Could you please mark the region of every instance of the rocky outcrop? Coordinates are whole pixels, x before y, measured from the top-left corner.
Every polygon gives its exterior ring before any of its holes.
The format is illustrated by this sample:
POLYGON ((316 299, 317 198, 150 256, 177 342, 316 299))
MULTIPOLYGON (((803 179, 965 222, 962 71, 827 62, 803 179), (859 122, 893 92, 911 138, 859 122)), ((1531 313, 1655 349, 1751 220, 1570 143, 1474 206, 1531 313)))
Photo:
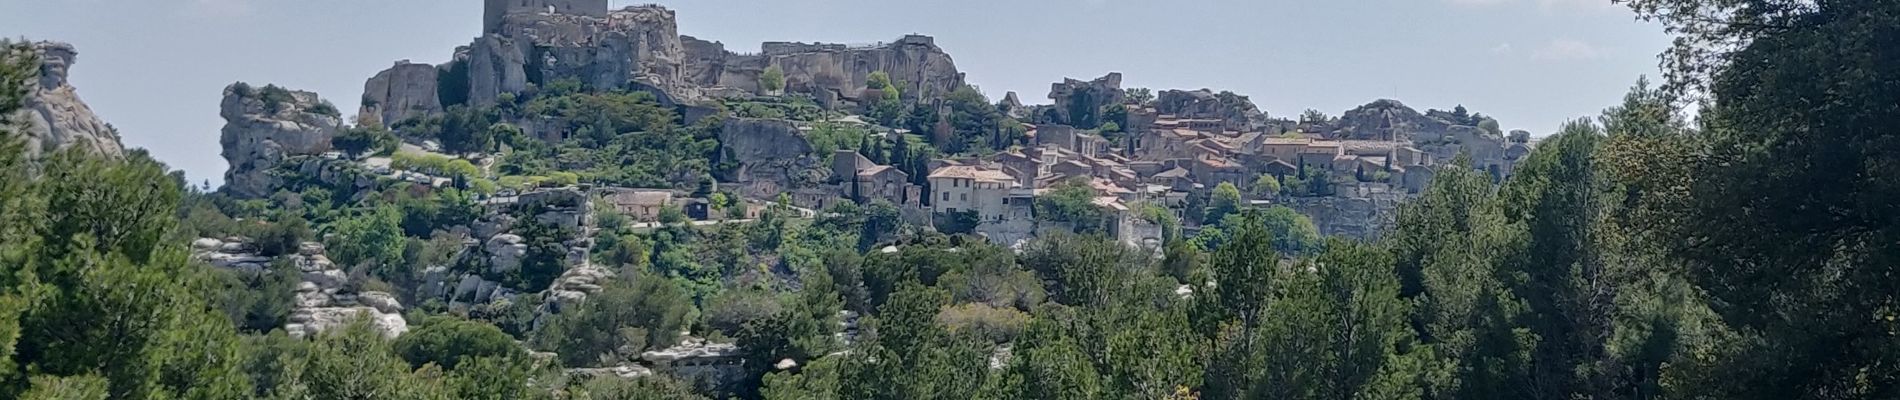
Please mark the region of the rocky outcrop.
POLYGON ((1020 119, 1028 118, 1030 109, 1022 103, 1017 93, 1013 91, 1008 91, 998 105, 999 109, 1011 118, 1020 119))
POLYGON ((1105 106, 1124 103, 1126 93, 1121 89, 1122 75, 1116 71, 1088 82, 1074 79, 1066 79, 1062 82, 1053 84, 1049 98, 1055 102, 1054 112, 1055 120, 1050 122, 1075 126, 1088 126, 1100 123, 1100 110, 1105 106), (1076 115, 1079 111, 1089 115, 1076 115))
POLYGON ((722 127, 720 137, 722 148, 721 161, 738 165, 722 181, 739 183, 744 195, 760 195, 768 199, 792 188, 822 183, 826 178, 818 157, 811 157, 812 147, 797 127, 790 122, 781 120, 729 118, 722 127))
POLYGON ((898 84, 904 101, 909 102, 942 97, 965 85, 965 75, 958 71, 952 57, 935 44, 932 36, 908 35, 891 42, 864 46, 818 43, 769 42, 762 45, 763 53, 742 55, 725 51, 723 44, 689 37, 681 39, 686 43, 686 76, 697 86, 708 88, 708 92, 725 92, 728 88, 744 93, 763 93, 759 79, 766 69, 776 66, 784 73, 787 93, 803 93, 819 98, 833 98, 859 104, 868 104, 866 90, 870 74, 882 71, 898 84))
POLYGON ((1225 91, 1217 93, 1206 88, 1192 91, 1170 90, 1160 92, 1156 98, 1155 107, 1160 114, 1172 115, 1184 119, 1217 119, 1226 121, 1228 129, 1243 132, 1254 131, 1266 125, 1269 118, 1248 97, 1225 91))
POLYGON ((1350 140, 1376 140, 1415 141, 1414 137, 1441 137, 1453 124, 1440 119, 1428 117, 1396 100, 1381 99, 1345 112, 1333 124, 1334 129, 1328 136, 1335 139, 1350 140))
POLYGON ((1509 175, 1515 160, 1507 156, 1508 139, 1474 126, 1457 124, 1441 116, 1422 114, 1398 101, 1381 99, 1346 112, 1334 123, 1330 138, 1346 140, 1369 140, 1410 142, 1416 148, 1432 155, 1435 160, 1449 161, 1462 154, 1469 154, 1473 168, 1490 171, 1500 177, 1509 175))
POLYGON ((682 61, 685 57, 673 11, 653 5, 631 7, 606 13, 605 18, 586 14, 546 13, 517 13, 504 15, 497 29, 477 39, 468 50, 469 102, 478 105, 492 105, 501 93, 520 93, 531 84, 563 79, 576 79, 594 88, 621 88, 634 81, 663 89, 674 98, 693 102, 700 97, 696 88, 688 84, 683 74, 682 61))
POLYGON ((392 125, 407 119, 440 113, 443 109, 438 92, 439 69, 433 65, 411 63, 406 60, 398 62, 392 67, 379 73, 367 81, 359 116, 374 117, 376 122, 383 125, 392 125))
MULTIPOLYGON (((680 35, 674 11, 652 4, 603 12, 599 0, 525 0, 518 4, 502 0, 489 0, 482 36, 457 51, 455 61, 436 72, 452 82, 467 82, 466 87, 442 84, 444 102, 457 103, 462 99, 476 106, 492 105, 504 93, 521 93, 536 85, 562 79, 575 79, 594 88, 628 88, 659 93, 666 102, 686 106, 705 103, 709 96, 745 97, 761 93, 760 78, 768 68, 777 67, 785 74, 786 92, 806 94, 831 107, 840 102, 863 103, 870 74, 883 71, 899 84, 906 102, 940 98, 965 85, 964 77, 947 54, 929 36, 909 35, 888 43, 864 46, 778 42, 765 43, 761 54, 741 54, 727 51, 724 44, 680 35)), ((387 123, 435 110, 421 94, 426 89, 418 78, 428 73, 420 67, 399 66, 366 83, 365 108, 387 123)), ((697 120, 689 108, 686 120, 697 120)))
POLYGON ((401 314, 404 308, 394 295, 377 291, 354 292, 347 274, 326 257, 324 244, 312 242, 302 243, 296 253, 275 258, 258 255, 255 246, 246 239, 233 237, 224 239, 200 238, 191 243, 193 258, 219 267, 236 269, 251 274, 271 274, 280 272, 267 269, 266 265, 283 259, 296 268, 301 280, 295 290, 293 307, 284 330, 293 337, 312 337, 364 319, 375 329, 386 337, 393 338, 407 332, 408 326, 401 314))
POLYGON ((220 114, 226 122, 221 135, 222 155, 231 166, 225 175, 225 188, 234 195, 250 198, 267 196, 278 183, 267 172, 290 156, 320 154, 331 150, 331 140, 342 127, 339 114, 333 106, 319 98, 315 93, 289 90, 273 86, 258 88, 240 82, 225 88, 220 114))
POLYGON ((123 154, 124 147, 115 129, 98 117, 78 95, 76 88, 70 85, 68 78, 71 66, 76 62, 77 52, 70 44, 55 42, 37 42, 33 46, 40 59, 38 78, 27 81, 28 92, 17 120, 24 121, 28 156, 33 157, 47 151, 79 146, 96 153, 115 157, 123 154))

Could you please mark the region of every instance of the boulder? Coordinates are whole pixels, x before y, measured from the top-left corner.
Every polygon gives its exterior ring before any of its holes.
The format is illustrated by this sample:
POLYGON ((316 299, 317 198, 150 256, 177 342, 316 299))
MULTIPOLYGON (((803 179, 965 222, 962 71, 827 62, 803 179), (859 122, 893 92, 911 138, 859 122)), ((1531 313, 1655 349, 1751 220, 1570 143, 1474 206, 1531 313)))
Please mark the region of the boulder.
POLYGON ((223 242, 217 239, 209 238, 200 238, 195 240, 191 243, 191 247, 193 250, 206 251, 215 251, 222 248, 223 242))
POLYGON ((312 272, 304 272, 303 277, 304 281, 312 283, 325 290, 340 288, 348 282, 348 277, 342 270, 328 270, 312 272))
POLYGON ((525 243, 525 239, 517 235, 509 234, 499 234, 491 238, 484 247, 490 258, 490 271, 494 273, 501 273, 510 272, 520 268, 522 259, 529 248, 525 243))
POLYGON ((408 328, 406 321, 400 314, 384 313, 369 307, 323 307, 321 308, 304 308, 293 311, 285 328, 290 336, 298 338, 308 338, 349 325, 360 318, 366 318, 371 326, 385 337, 393 339, 407 332, 408 328))
POLYGON ((373 308, 380 312, 390 314, 398 314, 402 312, 404 308, 396 298, 396 297, 388 293, 382 292, 371 291, 361 293, 356 296, 356 303, 373 308))
POLYGON ((438 92, 439 69, 433 65, 411 63, 404 60, 377 74, 366 82, 359 116, 372 116, 383 125, 392 125, 407 119, 440 113, 443 109, 438 92))
POLYGON ((343 125, 334 106, 318 97, 315 93, 289 90, 273 86, 255 87, 240 82, 225 88, 220 114, 226 122, 221 135, 222 155, 231 165, 226 174, 226 190, 235 195, 246 198, 259 198, 270 195, 279 184, 268 172, 290 156, 320 154, 331 150, 331 141, 343 125))
POLYGON ((309 256, 320 256, 326 254, 326 246, 319 242, 305 242, 299 244, 298 251, 298 255, 309 256))
POLYGON ((27 81, 27 92, 17 120, 24 122, 24 136, 27 142, 26 150, 29 157, 36 157, 43 152, 77 146, 83 147, 92 153, 116 157, 123 155, 124 147, 116 130, 97 116, 77 94, 77 89, 71 85, 68 79, 71 66, 76 62, 77 52, 71 44, 57 42, 40 42, 32 44, 40 59, 38 77, 27 81))

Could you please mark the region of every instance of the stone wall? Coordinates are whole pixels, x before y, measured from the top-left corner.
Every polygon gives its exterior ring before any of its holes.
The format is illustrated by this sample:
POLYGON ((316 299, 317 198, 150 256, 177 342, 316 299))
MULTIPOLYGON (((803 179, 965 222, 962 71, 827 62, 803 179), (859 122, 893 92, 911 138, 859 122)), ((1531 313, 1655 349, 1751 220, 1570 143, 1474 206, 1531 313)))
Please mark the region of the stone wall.
POLYGON ((1330 197, 1298 197, 1286 199, 1284 204, 1313 220, 1321 235, 1330 236, 1336 235, 1357 239, 1373 240, 1379 237, 1395 224, 1398 206, 1408 198, 1403 189, 1395 189, 1383 184, 1343 184, 1338 187, 1338 195, 1330 197))

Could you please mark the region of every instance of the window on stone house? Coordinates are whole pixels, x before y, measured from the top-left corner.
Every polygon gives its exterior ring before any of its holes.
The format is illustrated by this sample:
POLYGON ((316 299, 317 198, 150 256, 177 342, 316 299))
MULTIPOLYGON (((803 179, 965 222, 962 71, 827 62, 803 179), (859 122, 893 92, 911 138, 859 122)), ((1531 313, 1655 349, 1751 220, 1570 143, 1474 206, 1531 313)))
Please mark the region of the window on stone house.
POLYGON ((944 201, 948 201, 951 199, 950 196, 951 194, 948 192, 943 192, 942 195, 944 201))
POLYGON ((968 194, 960 194, 959 196, 959 200, 962 201, 968 201, 968 194))

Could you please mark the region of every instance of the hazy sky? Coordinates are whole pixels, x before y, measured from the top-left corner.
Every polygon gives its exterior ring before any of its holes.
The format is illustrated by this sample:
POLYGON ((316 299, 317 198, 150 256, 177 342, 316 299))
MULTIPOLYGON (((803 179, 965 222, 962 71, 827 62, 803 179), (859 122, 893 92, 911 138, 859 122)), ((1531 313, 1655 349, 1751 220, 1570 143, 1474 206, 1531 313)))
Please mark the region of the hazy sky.
MULTIPOLYGON (((1090 79, 1114 70, 1124 73, 1127 87, 1231 90, 1249 96, 1269 114, 1291 116, 1309 107, 1336 114, 1378 98, 1396 98, 1417 109, 1465 107, 1498 118, 1505 129, 1526 129, 1543 136, 1568 119, 1592 115, 1615 102, 1640 75, 1657 75, 1656 54, 1669 42, 1657 26, 1638 22, 1629 11, 1599 0, 678 0, 661 2, 679 13, 680 33, 723 42, 734 51, 756 51, 759 42, 771 40, 864 43, 894 39, 906 33, 932 34, 974 83, 993 99, 1015 90, 1026 103, 1045 103, 1050 84, 1066 77, 1090 79)), ((0 0, 0 35, 71 42, 81 52, 71 80, 92 108, 120 130, 128 145, 146 148, 193 179, 219 182, 226 165, 218 154, 220 89, 232 82, 270 83, 319 93, 353 115, 367 78, 402 58, 437 64, 447 60, 455 46, 467 44, 480 32, 481 0, 0 0)), ((616 6, 645 2, 614 0, 616 6)))

